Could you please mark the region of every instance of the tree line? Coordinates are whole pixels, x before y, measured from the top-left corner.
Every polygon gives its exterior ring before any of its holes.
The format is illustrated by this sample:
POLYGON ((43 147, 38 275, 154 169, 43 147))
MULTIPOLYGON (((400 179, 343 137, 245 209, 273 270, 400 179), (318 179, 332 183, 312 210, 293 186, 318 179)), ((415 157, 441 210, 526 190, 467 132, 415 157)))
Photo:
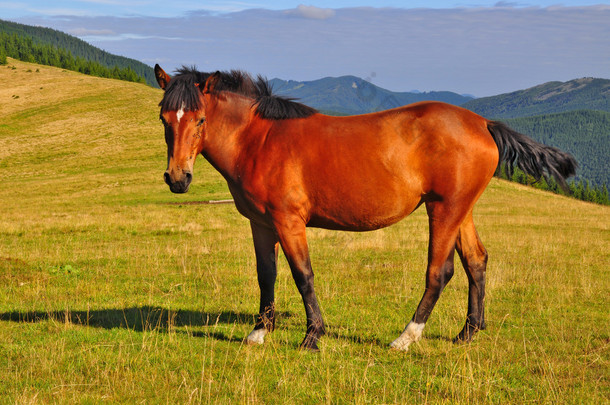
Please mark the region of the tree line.
POLYGON ((35 44, 44 45, 50 45, 59 49, 63 49, 69 51, 74 57, 78 57, 101 64, 101 65, 112 69, 116 66, 120 69, 130 67, 137 75, 145 78, 148 85, 154 87, 158 87, 154 74, 153 68, 137 60, 109 53, 92 45, 81 39, 60 31, 49 28, 21 24, 0 19, 0 32, 4 32, 8 34, 16 34, 21 37, 31 37, 35 44))
POLYGON ((90 60, 80 57, 75 57, 70 51, 47 44, 38 44, 30 37, 0 32, 0 64, 7 64, 7 56, 21 61, 57 67, 99 77, 116 79, 140 83, 146 83, 146 80, 135 72, 131 67, 120 68, 116 66, 111 68, 90 60))

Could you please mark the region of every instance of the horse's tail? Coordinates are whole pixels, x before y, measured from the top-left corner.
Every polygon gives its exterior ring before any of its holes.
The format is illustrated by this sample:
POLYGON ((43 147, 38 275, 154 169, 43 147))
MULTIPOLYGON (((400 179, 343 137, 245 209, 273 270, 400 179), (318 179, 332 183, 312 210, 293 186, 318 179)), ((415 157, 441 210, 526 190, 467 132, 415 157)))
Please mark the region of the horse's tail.
POLYGON ((553 177, 564 190, 569 190, 565 180, 574 174, 578 164, 573 156, 556 148, 539 143, 527 136, 513 130, 503 123, 496 121, 489 121, 487 127, 498 147, 501 162, 506 163, 507 174, 511 176, 513 167, 517 167, 537 180, 544 178, 553 177))

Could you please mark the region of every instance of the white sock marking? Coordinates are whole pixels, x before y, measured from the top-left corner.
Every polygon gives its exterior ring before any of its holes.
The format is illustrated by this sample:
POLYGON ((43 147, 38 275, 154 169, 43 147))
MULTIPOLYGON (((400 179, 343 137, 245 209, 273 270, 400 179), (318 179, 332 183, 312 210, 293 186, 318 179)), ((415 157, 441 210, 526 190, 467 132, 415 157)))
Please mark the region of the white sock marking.
POLYGON ((395 349, 403 351, 407 351, 410 344, 416 342, 421 338, 425 323, 416 323, 411 320, 402 333, 397 339, 392 342, 390 346, 395 349))
POLYGON ((264 343, 264 339, 265 335, 269 332, 264 328, 260 328, 262 329, 256 329, 251 332, 246 339, 248 344, 262 344, 264 343))

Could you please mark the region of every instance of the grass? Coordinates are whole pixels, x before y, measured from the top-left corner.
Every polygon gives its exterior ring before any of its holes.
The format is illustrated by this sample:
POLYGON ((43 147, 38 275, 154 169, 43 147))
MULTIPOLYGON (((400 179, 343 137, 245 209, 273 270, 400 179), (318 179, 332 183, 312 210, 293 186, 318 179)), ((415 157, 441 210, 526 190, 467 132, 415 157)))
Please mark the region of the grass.
POLYGON ((464 323, 468 282, 460 269, 441 297, 424 332, 424 339, 404 354, 387 350, 409 320, 423 291, 428 222, 422 210, 393 227, 364 234, 309 230, 318 296, 328 327, 318 355, 297 350, 304 333, 304 311, 285 260, 281 258, 277 286, 278 328, 260 348, 244 345, 259 304, 249 226, 232 205, 188 205, 183 202, 230 197, 222 179, 202 158, 197 162, 194 183, 188 195, 172 195, 163 183, 165 148, 156 106, 162 93, 146 86, 83 76, 72 72, 9 60, 9 67, 0 67, 4 85, 0 90, 0 180, 0 403, 431 403, 564 403, 569 404, 608 403, 610 392, 608 311, 610 248, 610 208, 593 205, 494 179, 475 210, 475 220, 489 254, 487 305, 488 330, 480 332, 472 344, 456 346, 450 342, 464 323))

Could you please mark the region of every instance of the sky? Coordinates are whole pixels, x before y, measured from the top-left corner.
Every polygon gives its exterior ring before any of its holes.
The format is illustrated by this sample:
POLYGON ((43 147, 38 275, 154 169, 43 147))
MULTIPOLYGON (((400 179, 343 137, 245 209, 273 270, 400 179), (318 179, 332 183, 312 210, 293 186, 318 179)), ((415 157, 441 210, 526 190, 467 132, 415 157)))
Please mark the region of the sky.
POLYGON ((379 0, 275 1, 271 0, 216 1, 174 0, 74 0, 36 1, 0 0, 0 19, 53 28, 76 36, 106 51, 139 60, 152 66, 158 62, 169 74, 182 65, 194 65, 202 71, 240 69, 271 78, 298 80, 314 80, 329 76, 356 75, 392 91, 448 91, 480 97, 520 90, 550 81, 565 81, 582 77, 610 78, 610 1, 546 0, 490 1, 482 0, 379 0))

